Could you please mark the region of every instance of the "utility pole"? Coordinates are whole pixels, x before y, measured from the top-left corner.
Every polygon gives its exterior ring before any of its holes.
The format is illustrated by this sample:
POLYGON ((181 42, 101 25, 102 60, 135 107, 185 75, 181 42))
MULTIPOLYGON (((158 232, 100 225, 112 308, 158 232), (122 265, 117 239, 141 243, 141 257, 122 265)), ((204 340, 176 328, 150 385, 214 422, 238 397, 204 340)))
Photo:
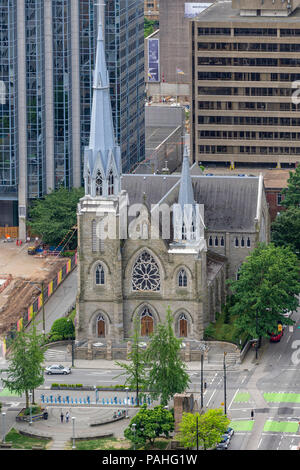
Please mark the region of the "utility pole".
POLYGON ((42 308, 43 324, 43 335, 45 341, 45 314, 44 297, 44 281, 42 281, 41 284, 42 303, 42 308))
POLYGON ((201 351, 201 409, 203 409, 203 351, 201 351))
POLYGON ((196 425, 197 441, 197 452, 199 449, 199 443, 198 428, 198 414, 196 417, 196 425))
POLYGON ((256 310, 256 356, 255 356, 257 360, 258 356, 258 321, 257 308, 256 310))
POLYGON ((226 354, 228 353, 224 352, 224 360, 223 364, 224 372, 224 414, 227 415, 227 411, 226 394, 226 360, 225 362, 226 354))

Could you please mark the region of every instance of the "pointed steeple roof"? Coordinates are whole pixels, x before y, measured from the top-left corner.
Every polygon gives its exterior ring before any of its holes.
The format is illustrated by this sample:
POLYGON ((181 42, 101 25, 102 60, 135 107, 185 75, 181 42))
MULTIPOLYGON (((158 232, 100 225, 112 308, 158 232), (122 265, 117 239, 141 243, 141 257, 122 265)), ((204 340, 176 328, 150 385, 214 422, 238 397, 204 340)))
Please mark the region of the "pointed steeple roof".
POLYGON ((94 197, 99 196, 105 197, 119 194, 120 190, 121 162, 121 156, 120 147, 116 144, 112 114, 109 84, 109 76, 106 64, 104 42, 103 27, 100 18, 98 33, 97 48, 93 86, 93 100, 91 117, 89 146, 85 148, 84 165, 84 173, 86 193, 94 197))
POLYGON ((179 193, 178 202, 183 209, 186 204, 195 205, 194 195, 191 176, 190 171, 190 167, 188 151, 186 144, 184 150, 184 154, 183 159, 181 176, 179 193))
POLYGON ((111 107, 108 72, 105 59, 105 53, 103 31, 103 27, 100 21, 99 26, 97 44, 97 49, 93 87, 93 99, 91 119, 90 134, 89 148, 105 153, 116 146, 115 142, 113 121, 111 107))

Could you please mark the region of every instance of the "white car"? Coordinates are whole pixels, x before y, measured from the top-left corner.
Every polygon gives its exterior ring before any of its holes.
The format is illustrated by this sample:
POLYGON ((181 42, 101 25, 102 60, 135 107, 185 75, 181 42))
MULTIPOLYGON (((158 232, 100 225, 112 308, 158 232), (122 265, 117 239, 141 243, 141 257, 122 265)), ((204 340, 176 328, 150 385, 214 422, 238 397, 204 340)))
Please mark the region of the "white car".
POLYGON ((61 365, 53 364, 55 365, 53 365, 46 367, 45 372, 46 370, 46 374, 50 375, 55 374, 62 374, 66 375, 71 373, 71 369, 69 367, 65 367, 61 365))

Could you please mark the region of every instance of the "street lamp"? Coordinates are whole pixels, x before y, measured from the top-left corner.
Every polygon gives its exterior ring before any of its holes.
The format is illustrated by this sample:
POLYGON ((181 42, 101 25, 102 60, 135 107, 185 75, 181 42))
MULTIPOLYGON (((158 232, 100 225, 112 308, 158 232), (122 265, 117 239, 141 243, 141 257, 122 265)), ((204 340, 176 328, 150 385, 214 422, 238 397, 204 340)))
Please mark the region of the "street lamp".
POLYGON ((129 388, 127 387, 125 388, 126 392, 126 418, 130 417, 128 415, 128 394, 129 388))
POLYGON ((32 425, 32 394, 33 393, 29 392, 30 412, 30 420, 29 424, 32 425))
POLYGON ((132 425, 134 436, 134 450, 136 450, 136 444, 135 440, 136 436, 136 425, 134 422, 132 425))
POLYGON ((5 422, 6 413, 4 412, 2 412, 2 416, 3 428, 3 435, 2 442, 5 443, 6 431, 6 420, 5 422))
POLYGON ((226 354, 228 353, 224 352, 224 359, 223 363, 224 373, 224 413, 226 416, 227 412, 226 395, 226 360, 225 362, 226 354))
POLYGON ((76 449, 75 440, 75 417, 72 417, 72 427, 73 431, 72 442, 72 448, 73 450, 76 449))

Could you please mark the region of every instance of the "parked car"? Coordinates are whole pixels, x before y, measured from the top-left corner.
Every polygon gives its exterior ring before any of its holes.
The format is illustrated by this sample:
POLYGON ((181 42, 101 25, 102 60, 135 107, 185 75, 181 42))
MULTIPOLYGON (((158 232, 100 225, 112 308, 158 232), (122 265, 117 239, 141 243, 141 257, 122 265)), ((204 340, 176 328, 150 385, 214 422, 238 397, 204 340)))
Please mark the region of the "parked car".
POLYGON ((225 432, 225 434, 229 436, 230 440, 231 438, 234 434, 234 430, 230 427, 229 426, 225 432))
POLYGON ((53 365, 46 367, 45 372, 46 370, 46 374, 50 375, 55 374, 62 374, 66 375, 71 373, 71 369, 69 367, 65 367, 61 365, 53 364, 55 365, 53 365))
POLYGON ((228 447, 230 442, 230 438, 228 434, 224 434, 222 437, 221 441, 217 444, 216 449, 217 450, 227 450, 228 447))
POLYGON ((281 332, 275 333, 271 333, 270 336, 270 342, 279 342, 281 339, 283 335, 283 329, 281 332))

